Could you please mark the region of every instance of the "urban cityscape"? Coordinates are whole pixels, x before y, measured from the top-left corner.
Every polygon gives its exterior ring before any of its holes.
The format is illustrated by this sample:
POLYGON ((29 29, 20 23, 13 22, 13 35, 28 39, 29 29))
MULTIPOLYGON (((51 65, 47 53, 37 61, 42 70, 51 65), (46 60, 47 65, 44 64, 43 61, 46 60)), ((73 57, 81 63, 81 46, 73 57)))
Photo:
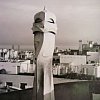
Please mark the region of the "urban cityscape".
MULTIPOLYGON (((92 41, 88 41, 87 44, 83 44, 81 39, 80 41, 79 39, 79 48, 77 49, 59 49, 59 47, 55 47, 54 54, 53 52, 53 57, 52 61, 53 61, 52 65, 53 69, 53 74, 56 78, 56 76, 61 77, 59 76, 64 77, 65 74, 66 78, 68 77, 66 75, 69 73, 74 73, 88 75, 88 76, 90 75, 91 76, 90 79, 95 78, 99 78, 100 76, 100 71, 99 73, 100 67, 99 69, 100 57, 100 44, 96 43, 92 41)), ((4 70, 6 71, 4 72, 8 74, 17 74, 21 73, 26 74, 30 73, 30 74, 34 73, 35 67, 34 59, 35 55, 35 51, 33 50, 20 50, 20 46, 19 45, 17 50, 14 49, 14 45, 13 44, 11 49, 3 49, 5 48, 0 49, 0 63, 1 61, 0 72, 3 73, 4 70), (10 65, 9 64, 9 68, 7 67, 8 65, 7 63, 16 63, 15 67, 15 72, 13 72, 14 70, 13 65, 14 67, 14 64, 10 65), (18 68, 17 70, 16 68, 17 66, 18 68), (5 64, 6 61, 6 65, 5 64), (19 67, 20 65, 20 69, 19 67)), ((83 77, 83 79, 85 78, 87 77, 83 77)), ((75 75, 74 76, 75 78, 75 75)))
MULTIPOLYGON (((53 55, 52 64, 52 68, 53 76, 55 81, 55 85, 59 79, 62 83, 63 82, 67 79, 67 81, 74 82, 81 80, 84 81, 82 80, 88 81, 89 80, 91 81, 100 79, 100 46, 99 44, 92 41, 88 41, 87 44, 83 44, 81 39, 80 41, 79 39, 79 45, 78 49, 70 49, 72 48, 66 49, 60 49, 59 47, 55 47, 53 55)), ((23 89, 32 88, 33 84, 33 78, 35 70, 35 58, 34 60, 35 55, 35 51, 33 50, 20 50, 20 46, 18 46, 18 49, 14 50, 14 46, 13 44, 11 49, 3 49, 5 48, 0 49, 0 80, 2 80, 0 84, 1 84, 1 87, 5 85, 5 84, 12 85, 13 83, 13 88, 15 88, 19 90, 23 89), (19 79, 20 75, 21 75, 20 81, 19 79), (15 80, 15 76, 16 78, 18 80, 15 80), (21 86, 22 83, 22 88, 21 86), (17 74, 17 78, 16 76, 17 74), (7 78, 8 77, 10 78, 7 78)))

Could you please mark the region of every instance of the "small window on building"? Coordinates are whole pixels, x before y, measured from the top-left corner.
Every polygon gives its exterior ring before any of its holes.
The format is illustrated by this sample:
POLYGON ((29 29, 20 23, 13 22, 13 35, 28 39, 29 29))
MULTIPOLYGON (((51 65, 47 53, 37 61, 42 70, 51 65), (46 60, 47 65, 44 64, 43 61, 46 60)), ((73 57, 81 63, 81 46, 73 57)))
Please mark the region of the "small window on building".
POLYGON ((25 89, 25 86, 28 84, 26 83, 20 83, 20 87, 21 89, 25 89))
POLYGON ((33 64, 33 60, 30 60, 30 64, 33 64))
POLYGON ((91 63, 95 63, 95 61, 91 61, 91 63))
POLYGON ((8 85, 9 86, 13 86, 13 82, 6 82, 6 87, 8 85))

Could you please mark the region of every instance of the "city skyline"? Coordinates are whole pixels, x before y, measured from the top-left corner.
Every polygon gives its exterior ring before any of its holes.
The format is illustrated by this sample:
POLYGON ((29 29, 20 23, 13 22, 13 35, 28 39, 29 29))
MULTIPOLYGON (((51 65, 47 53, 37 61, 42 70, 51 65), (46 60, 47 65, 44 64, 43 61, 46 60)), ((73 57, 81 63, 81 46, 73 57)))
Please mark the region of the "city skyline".
POLYGON ((100 1, 98 0, 74 0, 64 0, 60 1, 54 0, 49 1, 45 0, 37 0, 39 1, 33 0, 28 1, 26 0, 19 0, 21 1, 13 0, 0 0, 0 41, 0 45, 13 45, 11 44, 20 45, 33 45, 33 37, 31 27, 32 29, 32 24, 34 20, 34 14, 37 12, 42 10, 44 6, 45 5, 47 9, 54 13, 56 16, 57 17, 58 31, 56 38, 56 46, 64 47, 67 48, 65 47, 77 46, 79 42, 77 41, 82 40, 84 42, 88 41, 88 40, 100 43, 99 33, 100 31, 100 27, 99 29, 100 23, 100 18, 99 20, 100 14, 100 1), (55 5, 56 3, 56 7, 55 5))

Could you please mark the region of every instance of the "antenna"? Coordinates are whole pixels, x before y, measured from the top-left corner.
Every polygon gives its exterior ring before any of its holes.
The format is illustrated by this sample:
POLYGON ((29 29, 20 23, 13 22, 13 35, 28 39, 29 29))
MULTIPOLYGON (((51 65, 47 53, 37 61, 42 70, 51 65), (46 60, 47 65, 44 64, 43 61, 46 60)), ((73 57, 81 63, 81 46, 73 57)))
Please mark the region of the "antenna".
POLYGON ((45 11, 45 7, 44 5, 44 9, 45 11))
POLYGON ((46 10, 46 0, 41 0, 43 1, 43 5, 44 9, 42 10, 46 10))

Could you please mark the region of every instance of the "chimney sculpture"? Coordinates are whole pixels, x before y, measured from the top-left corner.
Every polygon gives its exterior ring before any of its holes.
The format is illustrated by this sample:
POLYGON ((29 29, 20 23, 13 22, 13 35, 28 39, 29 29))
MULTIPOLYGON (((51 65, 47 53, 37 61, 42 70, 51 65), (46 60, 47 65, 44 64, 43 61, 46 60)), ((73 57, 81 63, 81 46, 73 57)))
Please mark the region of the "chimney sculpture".
POLYGON ((35 56, 36 65, 35 76, 33 86, 33 100, 55 100, 54 95, 54 86, 53 82, 52 65, 52 61, 53 55, 55 44, 55 36, 57 32, 57 29, 56 18, 54 14, 44 9, 44 10, 40 12, 35 14, 34 19, 33 27, 32 28, 34 36, 34 40, 35 56))

